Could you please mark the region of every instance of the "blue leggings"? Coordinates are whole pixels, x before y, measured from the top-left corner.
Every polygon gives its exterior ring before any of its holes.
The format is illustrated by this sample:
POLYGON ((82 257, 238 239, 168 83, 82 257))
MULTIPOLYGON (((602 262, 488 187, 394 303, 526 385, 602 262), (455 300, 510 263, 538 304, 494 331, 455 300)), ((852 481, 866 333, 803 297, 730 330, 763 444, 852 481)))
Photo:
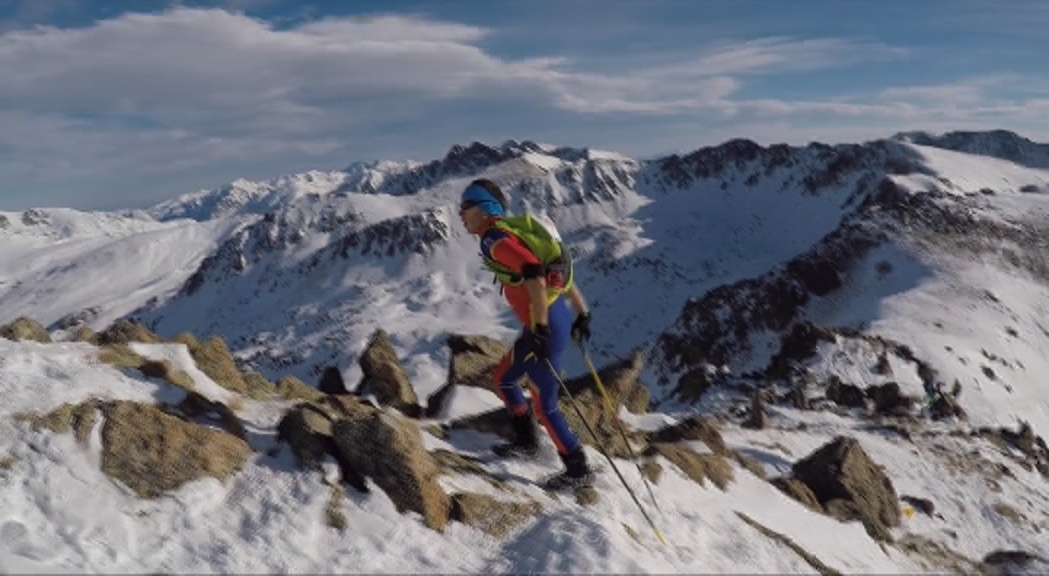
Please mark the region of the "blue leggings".
POLYGON ((529 341, 525 331, 516 339, 512 348, 502 359, 493 375, 497 391, 511 414, 520 415, 527 413, 527 404, 518 381, 526 374, 531 381, 534 412, 552 440, 560 454, 567 454, 576 450, 580 443, 558 406, 560 384, 555 376, 561 369, 560 359, 569 342, 573 315, 570 307, 564 297, 559 297, 549 308, 550 348, 549 362, 537 360, 534 356, 529 356, 529 341))

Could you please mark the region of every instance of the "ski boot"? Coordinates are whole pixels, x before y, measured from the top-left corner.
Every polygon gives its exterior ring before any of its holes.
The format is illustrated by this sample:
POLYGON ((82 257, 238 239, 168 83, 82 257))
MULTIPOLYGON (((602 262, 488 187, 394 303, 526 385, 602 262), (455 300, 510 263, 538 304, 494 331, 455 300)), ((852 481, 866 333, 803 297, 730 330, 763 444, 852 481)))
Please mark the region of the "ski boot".
POLYGON ((497 456, 505 458, 535 459, 539 453, 539 445, 536 427, 530 411, 521 415, 511 416, 511 423, 513 428, 514 438, 512 442, 496 444, 492 448, 493 453, 497 456))
POLYGON ((594 476, 593 471, 587 463, 586 454, 580 445, 576 450, 567 454, 561 454, 560 456, 566 468, 563 472, 548 478, 542 482, 542 486, 545 490, 554 491, 575 491, 592 487, 594 476))

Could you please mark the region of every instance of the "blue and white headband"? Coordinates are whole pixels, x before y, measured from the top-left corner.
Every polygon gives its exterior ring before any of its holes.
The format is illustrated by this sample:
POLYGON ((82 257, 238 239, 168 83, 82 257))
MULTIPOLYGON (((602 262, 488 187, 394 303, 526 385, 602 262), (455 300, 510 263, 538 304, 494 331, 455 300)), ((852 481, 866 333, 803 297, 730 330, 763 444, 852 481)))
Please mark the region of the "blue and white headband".
POLYGON ((483 186, 476 184, 470 184, 463 192, 461 198, 461 208, 467 208, 471 206, 477 206, 487 213, 493 216, 502 216, 506 213, 503 206, 493 194, 483 186))

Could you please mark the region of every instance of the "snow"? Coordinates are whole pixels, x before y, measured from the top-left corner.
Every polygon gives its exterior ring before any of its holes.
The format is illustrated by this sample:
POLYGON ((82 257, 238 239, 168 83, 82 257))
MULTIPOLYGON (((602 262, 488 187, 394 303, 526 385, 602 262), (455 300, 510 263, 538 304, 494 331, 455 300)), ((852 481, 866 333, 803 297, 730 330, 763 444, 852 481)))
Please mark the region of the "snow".
MULTIPOLYGON (((501 540, 454 521, 442 533, 425 528, 417 514, 401 514, 380 488, 364 496, 349 488, 337 508, 348 518, 346 533, 325 525, 333 463, 321 474, 299 470, 288 450, 276 443, 276 425, 288 401, 247 399, 222 388, 200 371, 183 344, 131 344, 144 357, 167 360, 190 375, 196 391, 237 408, 256 452, 230 481, 198 480, 156 500, 143 500, 100 471, 101 437, 98 425, 87 443, 15 422, 15 416, 94 398, 176 403, 186 391, 100 362, 95 346, 78 342, 35 343, 0 340, 0 505, 0 572, 344 573, 348 572, 815 573, 803 556, 744 521, 742 515, 785 537, 834 570, 849 573, 941 573, 949 569, 900 546, 875 542, 858 522, 842 522, 811 511, 738 464, 726 490, 696 484, 664 458, 654 507, 632 461, 614 461, 670 544, 663 548, 601 454, 588 447, 590 459, 607 467, 597 478, 600 500, 591 507, 548 496, 532 483, 561 465, 549 444, 536 462, 494 462, 488 469, 511 477, 516 494, 502 494, 478 477, 450 474, 440 478, 444 489, 537 500, 543 510, 501 540)), ((412 165, 373 162, 338 172, 287 176, 265 183, 235 182, 224 191, 188 195, 145 213, 84 213, 63 209, 0 213, 0 323, 29 315, 64 336, 53 324, 73 313, 97 330, 153 301, 160 307, 146 318, 171 335, 188 329, 201 337, 222 334, 243 362, 273 352, 305 380, 323 365, 337 365, 351 388, 361 375, 356 360, 376 328, 385 328, 421 401, 444 385, 449 359, 445 339, 452 332, 511 339, 517 327, 476 260, 476 240, 463 232, 454 208, 460 189, 476 175, 451 177, 411 195, 344 190, 347 181, 380 184, 412 165), (422 253, 350 254, 305 269, 311 257, 353 231, 429 212, 447 227, 447 235, 422 253), (275 251, 243 250, 242 272, 211 279, 192 297, 175 296, 208 255, 277 208, 283 220, 271 230, 275 251), (323 227, 324 218, 352 216, 337 226, 323 227)), ((1041 475, 1018 464, 1015 454, 969 433, 983 426, 1013 426, 1022 418, 1044 437, 1049 431, 1049 359, 1049 287, 1043 279, 1006 264, 1000 254, 931 249, 902 240, 878 247, 852 270, 843 290, 813 301, 804 314, 819 324, 855 327, 905 345, 933 366, 947 386, 958 379, 970 422, 926 423, 910 440, 855 415, 771 408, 772 427, 759 431, 723 424, 727 446, 760 461, 770 478, 838 435, 855 437, 900 493, 934 501, 936 515, 908 514, 891 533, 899 540, 918 536, 977 562, 991 551, 1021 549, 1049 558, 1049 486, 1041 475), (999 512, 1004 504, 1020 514, 1015 523, 999 512)), ((684 301, 723 284, 758 276, 807 250, 841 223, 855 180, 815 196, 792 189, 804 167, 773 170, 755 185, 744 183, 747 167, 670 192, 654 184, 644 164, 590 149, 586 158, 624 165, 619 186, 600 198, 581 197, 571 178, 582 178, 584 160, 566 160, 541 147, 484 173, 518 182, 539 177, 540 189, 513 197, 514 209, 531 208, 553 219, 578 258, 578 278, 594 310, 594 360, 599 364, 650 340, 673 323, 684 301)), ((1048 171, 931 147, 905 144, 937 175, 892 177, 909 191, 940 189, 972 210, 973 217, 1002 223, 1049 222, 1049 195, 1020 189, 1049 189, 1048 171)), ((821 344, 808 369, 820 379, 833 374, 864 387, 894 381, 912 395, 924 394, 916 364, 889 353, 891 375, 870 370, 885 351, 868 339, 839 338, 838 345, 821 344)), ((500 406, 491 390, 457 387, 426 427, 500 406)), ((426 447, 482 455, 496 438, 457 429, 442 439, 423 433, 426 447)), ((631 427, 650 431, 689 416, 689 408, 620 417, 631 427)), ((755 334, 752 343, 771 354, 777 334, 755 334)), ((585 371, 580 355, 570 352, 565 365, 572 375, 585 371)))
MULTIPOLYGON (((632 463, 615 461, 670 544, 662 547, 613 473, 598 476, 599 503, 586 509, 568 499, 554 500, 526 481, 518 485, 522 495, 540 501, 544 510, 501 541, 460 523, 451 523, 442 534, 425 528, 416 514, 400 514, 381 489, 364 496, 349 490, 339 506, 351 527, 343 534, 323 522, 329 491, 321 475, 297 470, 285 449, 272 457, 262 450, 227 484, 211 479, 195 481, 157 500, 141 500, 99 471, 100 443, 97 430, 86 447, 71 438, 14 424, 10 416, 23 410, 47 411, 62 402, 76 402, 92 397, 149 400, 179 392, 158 382, 134 377, 92 360, 94 346, 81 343, 35 344, 0 341, 0 454, 14 459, 14 465, 0 477, 0 565, 5 572, 323 572, 572 572, 689 573, 704 572, 793 573, 814 571, 796 552, 762 535, 740 518, 741 513, 792 541, 830 567, 846 573, 916 573, 930 571, 896 548, 872 541, 859 523, 842 523, 806 509, 742 467, 734 467, 735 479, 724 492, 710 484, 698 486, 663 459, 663 479, 653 486, 660 510, 653 508, 632 463)), ((945 475, 938 455, 927 447, 860 430, 853 419, 784 410, 777 428, 761 431, 725 428, 730 447, 765 456, 778 471, 840 432, 857 435, 874 460, 886 467, 899 492, 932 499, 949 523, 912 515, 898 531, 942 537, 942 525, 956 531, 951 548, 976 559, 998 548, 1044 549, 1024 527, 1000 522, 989 532, 982 517, 997 501, 1010 503, 1033 522, 1045 523, 1049 492, 1043 481, 993 451, 981 450, 985 458, 1009 466, 1015 478, 1003 477, 996 493, 977 477, 945 475), (806 431, 792 429, 805 421, 806 431)), ((444 441, 424 434, 428 449, 445 448, 467 453, 482 450, 492 437, 466 431, 453 433, 444 441)), ((493 471, 537 479, 557 465, 549 445, 538 462, 495 462, 493 471)), ((485 483, 478 478, 452 475, 442 480, 447 489, 485 492, 485 483)), ((274 433, 275 420, 247 408, 240 416, 263 436, 274 433)), ((165 345, 135 349, 179 361, 179 368, 189 368, 183 347, 165 345)), ((961 440, 942 435, 934 441, 968 447, 961 440)))

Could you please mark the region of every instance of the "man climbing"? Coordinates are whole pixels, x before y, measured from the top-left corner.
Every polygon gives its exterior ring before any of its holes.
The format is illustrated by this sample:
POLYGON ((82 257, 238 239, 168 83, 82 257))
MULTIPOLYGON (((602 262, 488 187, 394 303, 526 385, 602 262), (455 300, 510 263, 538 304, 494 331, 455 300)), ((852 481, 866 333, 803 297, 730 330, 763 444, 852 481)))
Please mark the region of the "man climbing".
POLYGON ((486 179, 478 179, 467 186, 461 195, 460 216, 467 231, 479 237, 482 257, 486 266, 495 273, 506 299, 523 329, 508 353, 502 358, 493 375, 494 384, 510 415, 514 433, 513 442, 496 445, 493 450, 498 456, 532 458, 540 451, 533 416, 517 381, 527 375, 532 384, 534 412, 552 440, 566 469, 543 484, 549 489, 570 489, 589 485, 593 476, 581 444, 558 407, 560 359, 571 338, 580 343, 590 338, 590 315, 582 294, 572 281, 570 258, 556 238, 529 217, 508 217, 506 196, 495 183, 486 179))

